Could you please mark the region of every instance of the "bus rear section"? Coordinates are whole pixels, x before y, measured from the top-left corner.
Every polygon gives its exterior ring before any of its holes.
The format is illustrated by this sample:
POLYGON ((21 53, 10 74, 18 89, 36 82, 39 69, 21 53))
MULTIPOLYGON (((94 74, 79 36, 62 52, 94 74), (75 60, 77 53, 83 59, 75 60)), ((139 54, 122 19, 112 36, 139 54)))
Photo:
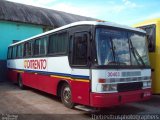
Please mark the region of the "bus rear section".
POLYGON ((105 107, 110 107, 116 105, 145 100, 149 99, 151 96, 151 72, 145 38, 145 32, 141 30, 107 22, 100 22, 90 21, 88 22, 80 22, 68 25, 28 39, 18 43, 13 44, 9 47, 7 64, 9 76, 12 80, 14 82, 18 83, 21 88, 28 86, 60 97, 64 105, 69 108, 73 108, 75 104, 79 104, 98 108, 105 107))
POLYGON ((160 51, 159 53, 160 49, 159 50, 160 46, 160 34, 159 36, 160 28, 160 18, 158 18, 154 19, 148 20, 138 23, 135 25, 133 26, 144 30, 145 30, 147 35, 147 39, 149 54, 150 62, 152 70, 152 90, 153 94, 160 94, 160 77, 159 75, 160 71, 159 67, 160 69, 160 61, 159 63, 160 57, 160 51))

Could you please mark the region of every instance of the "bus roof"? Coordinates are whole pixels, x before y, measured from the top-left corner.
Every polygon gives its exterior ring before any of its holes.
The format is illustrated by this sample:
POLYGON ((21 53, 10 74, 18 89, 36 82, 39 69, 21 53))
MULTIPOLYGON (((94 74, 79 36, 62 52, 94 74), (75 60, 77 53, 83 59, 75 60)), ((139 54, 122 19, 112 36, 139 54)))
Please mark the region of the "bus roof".
POLYGON ((50 33, 65 29, 71 27, 81 25, 99 25, 108 26, 120 28, 131 30, 140 32, 145 33, 147 33, 145 31, 138 28, 133 28, 125 25, 121 25, 116 23, 109 22, 99 21, 81 21, 79 22, 75 22, 61 27, 48 31, 44 33, 40 34, 34 36, 23 40, 12 44, 10 46, 16 45, 20 43, 22 43, 29 40, 39 37, 43 36, 44 35, 50 34, 50 33))
POLYGON ((148 25, 155 24, 160 21, 160 18, 156 18, 152 19, 149 19, 138 23, 133 25, 133 27, 138 27, 148 25))

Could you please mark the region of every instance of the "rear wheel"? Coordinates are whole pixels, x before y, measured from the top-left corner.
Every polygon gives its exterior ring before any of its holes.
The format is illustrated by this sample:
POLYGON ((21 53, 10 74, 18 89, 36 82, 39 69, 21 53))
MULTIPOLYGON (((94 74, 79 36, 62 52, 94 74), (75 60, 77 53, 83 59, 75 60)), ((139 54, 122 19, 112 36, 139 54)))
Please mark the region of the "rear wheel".
POLYGON ((67 83, 66 83, 62 85, 61 90, 61 98, 62 102, 65 106, 69 108, 73 108, 74 107, 74 103, 72 101, 72 95, 70 87, 67 83))
POLYGON ((25 86, 23 85, 22 76, 20 74, 18 77, 18 85, 20 89, 25 89, 25 86))

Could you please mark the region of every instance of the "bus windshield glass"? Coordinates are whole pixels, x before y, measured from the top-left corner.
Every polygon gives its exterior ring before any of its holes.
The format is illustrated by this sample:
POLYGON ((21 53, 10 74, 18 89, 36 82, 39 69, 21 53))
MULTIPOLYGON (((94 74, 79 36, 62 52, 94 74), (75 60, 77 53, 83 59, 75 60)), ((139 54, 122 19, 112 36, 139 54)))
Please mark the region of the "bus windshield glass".
POLYGON ((120 65, 127 66, 131 65, 138 66, 149 66, 148 50, 147 47, 146 43, 146 39, 145 35, 141 34, 139 34, 136 32, 132 32, 124 30, 114 29, 101 28, 97 28, 96 31, 96 43, 97 51, 98 65, 120 65))

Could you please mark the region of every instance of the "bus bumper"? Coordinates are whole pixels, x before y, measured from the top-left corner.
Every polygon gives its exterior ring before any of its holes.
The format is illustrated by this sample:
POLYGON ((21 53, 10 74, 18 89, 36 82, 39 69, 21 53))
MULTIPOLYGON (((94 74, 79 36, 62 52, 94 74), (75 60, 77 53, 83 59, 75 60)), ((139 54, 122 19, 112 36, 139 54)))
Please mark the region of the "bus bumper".
POLYGON ((90 96, 91 100, 90 98, 90 106, 95 107, 108 107, 112 106, 119 105, 131 102, 135 102, 140 101, 147 100, 151 98, 151 89, 142 89, 144 90, 131 91, 127 92, 113 93, 91 93, 90 96))

